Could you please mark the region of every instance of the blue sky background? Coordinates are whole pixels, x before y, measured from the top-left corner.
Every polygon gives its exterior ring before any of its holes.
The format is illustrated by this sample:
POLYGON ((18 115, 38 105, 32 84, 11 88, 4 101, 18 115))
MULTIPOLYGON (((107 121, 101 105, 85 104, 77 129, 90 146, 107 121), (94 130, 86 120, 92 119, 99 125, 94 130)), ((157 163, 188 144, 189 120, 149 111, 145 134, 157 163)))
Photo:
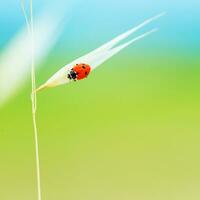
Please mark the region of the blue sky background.
MULTIPOLYGON (((59 1, 41 1, 35 0, 34 3, 35 16, 46 7, 53 6, 56 15, 62 9, 66 10, 66 19, 71 18, 70 22, 66 24, 64 22, 65 28, 63 33, 63 37, 60 38, 56 52, 60 53, 66 51, 74 52, 78 49, 82 52, 90 48, 94 48, 122 32, 141 22, 145 19, 164 11, 168 12, 164 18, 157 21, 145 29, 143 31, 152 27, 159 27, 160 31, 149 40, 145 41, 146 49, 159 48, 159 47, 173 49, 193 55, 198 53, 200 42, 199 36, 200 34, 200 24, 199 26, 200 14, 199 10, 200 4, 198 0, 187 1, 171 0, 167 1, 159 0, 143 0, 139 1, 127 0, 120 1, 110 0, 94 1, 90 0, 84 1, 59 1)), ((0 22, 1 26, 0 33, 1 34, 0 47, 4 47, 9 40, 21 29, 24 24, 24 19, 21 12, 19 0, 0 1, 0 22)))

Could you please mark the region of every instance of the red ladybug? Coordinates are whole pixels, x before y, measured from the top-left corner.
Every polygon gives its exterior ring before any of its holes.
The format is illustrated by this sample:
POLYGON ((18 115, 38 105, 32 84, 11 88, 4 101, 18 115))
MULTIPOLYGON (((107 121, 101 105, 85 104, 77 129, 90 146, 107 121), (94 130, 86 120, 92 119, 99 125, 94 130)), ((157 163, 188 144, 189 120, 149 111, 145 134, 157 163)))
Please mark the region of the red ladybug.
POLYGON ((73 81, 80 80, 86 78, 87 78, 87 77, 89 74, 91 70, 91 67, 87 64, 82 63, 80 64, 76 64, 70 71, 68 75, 68 78, 71 80, 75 80, 73 81))

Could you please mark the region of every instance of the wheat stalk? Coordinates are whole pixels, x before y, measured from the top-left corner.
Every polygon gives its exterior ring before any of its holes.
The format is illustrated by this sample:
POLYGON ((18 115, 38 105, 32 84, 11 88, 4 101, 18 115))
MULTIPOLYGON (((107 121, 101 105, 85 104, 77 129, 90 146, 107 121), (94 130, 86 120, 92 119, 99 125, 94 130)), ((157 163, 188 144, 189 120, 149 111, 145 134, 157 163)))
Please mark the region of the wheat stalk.
POLYGON ((30 36, 31 46, 31 88, 31 93, 32 111, 32 116, 34 133, 35 147, 36 164, 37 182, 37 192, 38 200, 40 200, 42 199, 41 194, 41 186, 40 167, 39 150, 38 137, 38 133, 36 120, 36 116, 37 100, 35 89, 36 89, 35 72, 35 55, 34 48, 35 50, 34 43, 34 31, 33 12, 33 2, 34 1, 30 0, 29 4, 30 4, 29 10, 30 8, 30 17, 28 18, 25 8, 25 4, 24 0, 22 0, 21 3, 23 13, 26 21, 28 32, 30 36))

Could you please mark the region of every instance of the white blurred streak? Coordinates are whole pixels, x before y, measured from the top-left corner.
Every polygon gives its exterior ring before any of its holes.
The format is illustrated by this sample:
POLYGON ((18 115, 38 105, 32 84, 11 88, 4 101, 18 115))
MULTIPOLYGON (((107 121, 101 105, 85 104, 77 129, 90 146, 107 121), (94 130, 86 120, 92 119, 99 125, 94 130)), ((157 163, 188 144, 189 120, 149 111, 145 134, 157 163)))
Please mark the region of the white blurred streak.
MULTIPOLYGON (((9 43, 6 48, 0 56, 0 106, 6 102, 8 98, 15 94, 27 79, 30 71, 31 54, 30 43, 30 39, 28 34, 26 28, 22 28, 24 29, 16 35, 9 43)), ((47 55, 56 42, 61 32, 63 26, 61 24, 63 20, 65 13, 64 11, 57 12, 56 14, 52 14, 49 10, 36 18, 35 23, 35 44, 36 64, 39 64, 47 55)))

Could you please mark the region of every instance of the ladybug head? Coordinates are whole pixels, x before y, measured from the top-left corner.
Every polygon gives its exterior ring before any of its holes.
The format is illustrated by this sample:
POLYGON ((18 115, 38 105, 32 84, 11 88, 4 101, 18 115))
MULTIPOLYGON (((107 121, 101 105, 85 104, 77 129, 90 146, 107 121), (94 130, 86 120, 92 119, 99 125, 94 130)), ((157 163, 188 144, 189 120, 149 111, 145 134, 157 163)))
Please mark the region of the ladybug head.
POLYGON ((71 80, 76 80, 77 76, 76 72, 72 69, 71 69, 68 75, 68 78, 71 80))

